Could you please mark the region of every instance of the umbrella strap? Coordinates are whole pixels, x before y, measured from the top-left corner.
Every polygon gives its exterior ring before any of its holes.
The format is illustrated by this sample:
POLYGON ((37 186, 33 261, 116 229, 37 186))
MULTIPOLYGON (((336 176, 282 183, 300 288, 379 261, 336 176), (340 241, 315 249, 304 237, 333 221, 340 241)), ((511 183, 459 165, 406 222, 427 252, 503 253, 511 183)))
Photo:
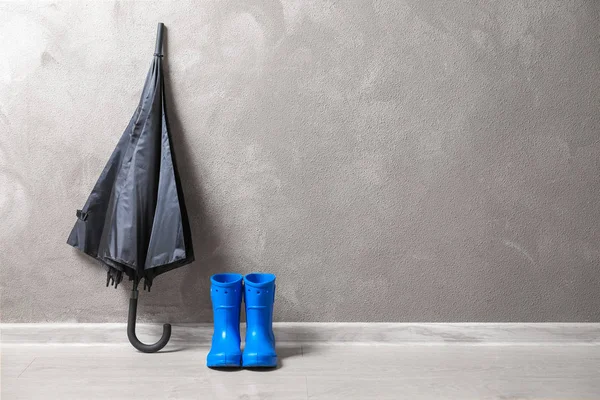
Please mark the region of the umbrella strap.
POLYGON ((116 289, 119 283, 122 281, 123 277, 123 273, 122 271, 118 271, 116 268, 108 266, 107 273, 107 277, 106 286, 113 285, 116 289))

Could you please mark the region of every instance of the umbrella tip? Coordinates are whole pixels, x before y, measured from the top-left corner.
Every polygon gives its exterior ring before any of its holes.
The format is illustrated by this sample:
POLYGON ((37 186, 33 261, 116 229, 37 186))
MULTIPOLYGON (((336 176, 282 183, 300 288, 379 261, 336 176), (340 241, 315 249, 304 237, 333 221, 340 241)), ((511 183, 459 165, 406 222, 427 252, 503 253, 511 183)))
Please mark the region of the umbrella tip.
POLYGON ((157 31, 156 46, 155 51, 155 55, 162 56, 162 50, 163 32, 164 24, 161 22, 158 23, 157 31))

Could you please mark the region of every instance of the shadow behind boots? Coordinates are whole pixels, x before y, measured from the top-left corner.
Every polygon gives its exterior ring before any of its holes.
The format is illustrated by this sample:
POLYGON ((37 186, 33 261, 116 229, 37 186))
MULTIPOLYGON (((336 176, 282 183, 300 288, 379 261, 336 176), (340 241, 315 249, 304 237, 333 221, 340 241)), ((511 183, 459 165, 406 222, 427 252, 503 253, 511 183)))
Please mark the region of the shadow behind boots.
POLYGON ((275 339, 272 328, 274 296, 275 296, 275 275, 271 274, 253 273, 244 276, 244 295, 247 325, 245 345, 242 357, 242 363, 243 367, 275 367, 277 364, 277 356, 275 350, 275 339))
POLYGON ((207 367, 240 367, 241 363, 240 338, 240 313, 242 294, 242 274, 224 273, 211 276, 211 297, 213 308, 214 330, 211 349, 207 357, 207 367))

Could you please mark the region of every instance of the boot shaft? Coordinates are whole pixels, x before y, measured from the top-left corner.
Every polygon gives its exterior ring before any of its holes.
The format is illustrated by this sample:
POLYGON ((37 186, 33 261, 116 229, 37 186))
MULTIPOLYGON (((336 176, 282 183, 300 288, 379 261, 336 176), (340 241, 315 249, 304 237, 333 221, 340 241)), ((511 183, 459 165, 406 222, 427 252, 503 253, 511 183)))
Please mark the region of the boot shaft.
POLYGON ((219 274, 211 276, 211 296, 214 320, 215 324, 223 324, 237 326, 239 331, 239 323, 242 295, 243 291, 242 282, 242 276, 239 274, 228 274, 219 274))
POLYGON ((263 333, 270 337, 273 337, 272 328, 273 312, 273 308, 275 293, 275 275, 271 274, 266 274, 255 273, 244 276, 244 296, 247 326, 247 332, 251 334, 259 334, 263 333))
POLYGON ((275 275, 271 274, 253 273, 245 276, 244 279, 244 297, 246 309, 259 309, 264 308, 268 309, 272 312, 275 294, 275 275))
POLYGON ((211 277, 211 297, 213 308, 213 312, 220 308, 240 308, 242 295, 242 274, 225 273, 223 274, 216 274, 211 277))

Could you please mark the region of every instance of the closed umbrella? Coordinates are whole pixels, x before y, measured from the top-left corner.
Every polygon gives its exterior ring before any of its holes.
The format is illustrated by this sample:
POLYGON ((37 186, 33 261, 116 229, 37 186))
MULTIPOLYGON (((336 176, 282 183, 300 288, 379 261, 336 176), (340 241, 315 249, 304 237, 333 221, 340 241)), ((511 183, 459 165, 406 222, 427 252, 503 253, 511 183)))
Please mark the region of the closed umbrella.
POLYGON ((171 326, 164 323, 162 337, 157 343, 150 345, 143 344, 137 339, 135 331, 138 291, 138 284, 143 280, 145 289, 150 290, 154 278, 163 273, 190 263, 194 260, 190 228, 170 134, 165 103, 164 83, 162 71, 162 52, 163 24, 159 23, 154 57, 144 86, 139 104, 135 112, 82 209, 77 211, 77 220, 70 234, 67 243, 100 261, 107 269, 107 286, 112 283, 116 288, 125 275, 133 282, 128 319, 128 338, 135 348, 144 352, 156 352, 165 346, 170 338, 171 326))

